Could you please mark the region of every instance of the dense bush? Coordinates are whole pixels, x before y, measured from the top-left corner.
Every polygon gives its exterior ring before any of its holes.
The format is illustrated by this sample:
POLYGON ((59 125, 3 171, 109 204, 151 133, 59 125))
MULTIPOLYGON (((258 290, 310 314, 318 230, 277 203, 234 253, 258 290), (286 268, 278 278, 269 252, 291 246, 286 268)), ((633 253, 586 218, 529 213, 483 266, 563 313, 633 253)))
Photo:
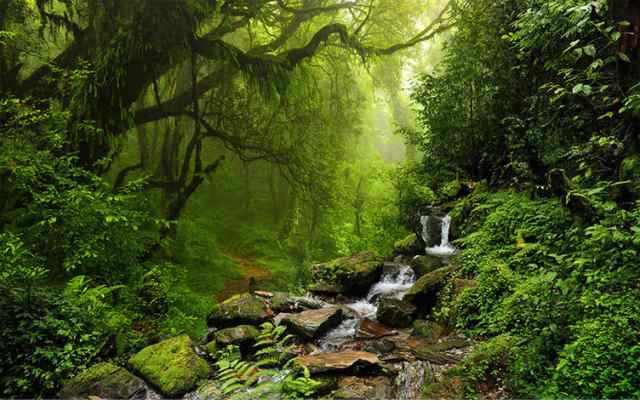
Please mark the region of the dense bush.
MULTIPOLYGON (((502 383, 513 397, 637 398, 637 378, 635 370, 640 346, 640 311, 637 306, 640 277, 637 256, 640 244, 637 234, 640 223, 640 205, 631 212, 607 203, 606 189, 595 193, 582 192, 595 209, 602 210, 598 221, 586 227, 580 218, 572 220, 568 211, 555 200, 531 200, 523 195, 511 193, 485 194, 471 214, 482 214, 479 229, 459 241, 465 248, 457 260, 461 264, 456 276, 474 279, 475 285, 445 299, 436 315, 473 334, 492 337, 513 336, 520 342, 510 351, 509 361, 500 364, 502 383)), ((473 392, 489 365, 471 360, 455 370, 473 392)))

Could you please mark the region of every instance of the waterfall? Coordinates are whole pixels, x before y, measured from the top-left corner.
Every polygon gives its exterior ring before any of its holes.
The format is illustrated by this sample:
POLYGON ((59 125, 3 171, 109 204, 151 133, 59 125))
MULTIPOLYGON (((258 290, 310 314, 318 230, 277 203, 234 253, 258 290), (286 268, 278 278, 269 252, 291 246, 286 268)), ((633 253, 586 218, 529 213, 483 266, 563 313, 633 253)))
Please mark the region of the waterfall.
POLYGON ((427 215, 420 216, 420 220, 422 227, 422 238, 427 246, 425 250, 426 254, 441 257, 447 257, 453 255, 458 250, 453 246, 451 245, 449 240, 451 220, 449 214, 442 218, 435 217, 427 215), (440 245, 429 246, 431 236, 429 230, 429 222, 431 218, 436 218, 440 224, 441 231, 440 234, 440 245))

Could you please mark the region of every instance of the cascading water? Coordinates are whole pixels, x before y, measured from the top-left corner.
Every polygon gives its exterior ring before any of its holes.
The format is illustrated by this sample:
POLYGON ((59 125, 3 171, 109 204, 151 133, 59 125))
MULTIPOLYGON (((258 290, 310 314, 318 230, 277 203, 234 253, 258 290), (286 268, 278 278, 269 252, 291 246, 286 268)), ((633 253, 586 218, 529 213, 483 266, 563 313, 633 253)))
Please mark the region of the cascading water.
MULTIPOLYGON (((319 340, 319 352, 323 352, 339 350, 341 346, 355 339, 360 322, 364 319, 375 320, 377 311, 375 303, 377 299, 382 296, 401 299, 407 291, 416 281, 415 274, 412 268, 407 265, 399 265, 399 269, 383 275, 380 281, 373 285, 365 298, 356 301, 347 305, 355 317, 346 320, 319 340)), ((445 258, 454 254, 458 250, 449 243, 451 219, 448 215, 437 220, 440 226, 440 244, 426 248, 426 253, 432 255, 445 258)), ((429 233, 430 218, 438 218, 431 216, 421 216, 420 220, 422 225, 422 237, 426 244, 434 243, 429 233)), ((437 241, 437 235, 433 239, 437 241)))
POLYGON ((339 326, 325 335, 319 342, 320 351, 334 351, 344 344, 355 339, 357 329, 362 319, 369 319, 374 320, 376 316, 377 310, 375 303, 376 299, 382 296, 392 297, 397 299, 401 299, 409 288, 415 283, 415 275, 413 269, 407 265, 400 265, 398 271, 385 274, 380 281, 373 285, 370 289, 366 298, 358 300, 346 306, 355 314, 355 318, 346 320, 339 326))
MULTIPOLYGON (((441 229, 440 244, 431 247, 427 246, 425 250, 426 254, 441 257, 449 257, 456 253, 457 249, 449 242, 451 219, 449 215, 439 219, 441 229)), ((431 216, 421 216, 420 221, 422 225, 422 239, 426 244, 430 244, 429 219, 432 218, 438 218, 431 216)))

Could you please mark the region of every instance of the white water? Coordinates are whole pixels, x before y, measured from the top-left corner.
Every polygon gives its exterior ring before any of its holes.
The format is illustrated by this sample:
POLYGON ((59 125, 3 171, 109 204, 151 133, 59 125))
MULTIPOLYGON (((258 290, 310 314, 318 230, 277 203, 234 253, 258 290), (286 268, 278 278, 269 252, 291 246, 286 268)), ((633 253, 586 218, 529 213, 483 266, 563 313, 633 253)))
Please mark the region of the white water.
POLYGON ((401 299, 409 288, 415 283, 415 275, 413 269, 407 265, 401 265, 399 272, 395 272, 383 275, 380 281, 372 286, 366 298, 358 300, 346 306, 355 313, 356 318, 343 321, 341 325, 331 331, 319 340, 320 351, 334 351, 344 344, 355 339, 356 333, 361 320, 366 319, 375 320, 377 311, 375 303, 376 297, 385 296, 401 299))
MULTIPOLYGON (((447 215, 441 219, 441 241, 440 245, 425 248, 426 254, 441 257, 446 257, 451 256, 456 253, 457 250, 449 241, 451 218, 447 215)), ((420 221, 422 225, 422 237, 425 243, 429 243, 428 221, 431 216, 421 216, 420 221)))

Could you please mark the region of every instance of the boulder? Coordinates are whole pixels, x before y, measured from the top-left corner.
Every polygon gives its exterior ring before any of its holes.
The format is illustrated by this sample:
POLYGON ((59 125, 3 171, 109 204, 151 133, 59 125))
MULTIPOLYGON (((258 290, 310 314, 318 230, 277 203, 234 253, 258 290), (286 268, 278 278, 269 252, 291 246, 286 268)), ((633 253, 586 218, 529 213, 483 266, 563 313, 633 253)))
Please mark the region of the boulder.
POLYGON ((216 306, 209 318, 209 324, 218 328, 226 328, 242 324, 257 325, 269 320, 270 316, 263 299, 248 293, 235 295, 216 306))
POLYGON ((178 397, 183 395, 194 388, 198 382, 207 378, 211 370, 206 361, 195 353, 192 347, 192 342, 189 336, 184 335, 168 339, 145 348, 130 358, 129 365, 153 386, 159 390, 163 395, 170 397, 178 397))
POLYGON ((295 300, 292 299, 288 293, 284 292, 274 292, 273 296, 271 299, 271 309, 277 313, 286 312, 288 313, 296 311, 296 307, 295 300))
POLYGON ((427 312, 435 306, 437 299, 437 294, 444 284, 447 277, 451 271, 451 267, 445 267, 429 273, 419 278, 416 282, 404 295, 403 300, 410 303, 427 312))
POLYGON ((414 232, 405 238, 394 243, 394 255, 413 255, 417 254, 421 252, 421 245, 416 234, 414 232))
POLYGON ((327 308, 308 310, 295 314, 279 314, 276 318, 276 323, 285 325, 291 332, 308 339, 315 339, 320 337, 328 331, 339 324, 343 318, 343 313, 342 309, 335 307, 329 307, 327 308))
POLYGON ((372 252, 361 252, 351 256, 339 258, 326 263, 315 265, 311 268, 312 278, 318 285, 311 287, 312 291, 320 293, 336 293, 365 294, 373 284, 379 280, 382 270, 383 260, 372 252))
POLYGON ((435 322, 422 320, 414 320, 412 327, 413 329, 412 334, 420 336, 432 342, 436 342, 444 334, 444 330, 443 326, 435 322))
POLYGON ((385 355, 390 353, 395 350, 396 346, 394 342, 388 339, 376 339, 370 340, 365 342, 364 345, 363 350, 369 352, 374 353, 380 355, 385 355))
POLYGON ((296 360, 297 363, 308 368, 311 374, 323 373, 327 372, 351 370, 356 371, 375 368, 379 368, 380 361, 376 354, 363 351, 340 351, 342 352, 322 353, 313 355, 299 356, 296 360))
POLYGON ((220 400, 224 399, 223 391, 220 382, 213 380, 204 383, 196 390, 192 392, 186 394, 182 399, 189 400, 220 400))
POLYGON ((217 346, 223 346, 231 344, 240 346, 249 344, 257 338, 260 332, 257 328, 251 325, 239 325, 235 327, 223 329, 215 332, 213 336, 217 346))
POLYGON ((64 384, 59 394, 59 398, 67 400, 74 399, 85 400, 91 396, 98 397, 104 399, 124 400, 129 399, 145 399, 147 388, 145 382, 141 379, 135 376, 125 369, 111 363, 105 362, 97 364, 82 372, 64 384))
POLYGON ((458 362, 461 356, 457 350, 470 346, 471 342, 465 339, 458 337, 451 337, 437 343, 431 341, 423 338, 413 337, 408 340, 407 344, 414 356, 418 359, 441 365, 458 362))
POLYGON ((393 399, 394 385, 390 378, 381 376, 373 378, 363 378, 350 376, 338 380, 338 389, 333 392, 331 398, 338 400, 388 400, 393 399))
POLYGON ((218 350, 218 346, 216 340, 213 340, 205 345, 205 352, 211 357, 215 358, 217 355, 218 350))
POLYGON ((382 297, 378 300, 376 317, 377 321, 386 325, 399 328, 405 328, 410 326, 417 308, 410 303, 400 300, 387 297, 382 297))
POLYGON ((316 294, 325 295, 337 295, 347 293, 349 289, 345 286, 336 283, 332 283, 321 280, 309 286, 308 287, 309 292, 316 294))
POLYGON ((432 255, 421 255, 414 258, 411 262, 411 266, 415 273, 417 277, 419 277, 443 267, 445 264, 442 258, 432 255))
POLYGON ((395 330, 385 326, 384 325, 368 319, 362 319, 359 323, 358 327, 356 331, 356 337, 362 339, 375 338, 379 338, 383 337, 396 335, 398 332, 395 330))

